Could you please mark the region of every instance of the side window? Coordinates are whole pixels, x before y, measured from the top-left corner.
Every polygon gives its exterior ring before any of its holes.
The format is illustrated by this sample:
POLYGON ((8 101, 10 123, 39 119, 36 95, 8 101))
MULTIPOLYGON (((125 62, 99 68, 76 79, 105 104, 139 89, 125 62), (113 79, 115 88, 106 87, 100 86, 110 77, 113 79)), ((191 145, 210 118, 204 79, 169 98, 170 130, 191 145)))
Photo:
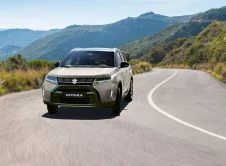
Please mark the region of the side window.
POLYGON ((119 53, 120 52, 117 52, 117 66, 121 66, 120 65, 122 61, 121 56, 119 53))
POLYGON ((126 62, 126 60, 122 53, 120 51, 121 58, 123 62, 126 62))

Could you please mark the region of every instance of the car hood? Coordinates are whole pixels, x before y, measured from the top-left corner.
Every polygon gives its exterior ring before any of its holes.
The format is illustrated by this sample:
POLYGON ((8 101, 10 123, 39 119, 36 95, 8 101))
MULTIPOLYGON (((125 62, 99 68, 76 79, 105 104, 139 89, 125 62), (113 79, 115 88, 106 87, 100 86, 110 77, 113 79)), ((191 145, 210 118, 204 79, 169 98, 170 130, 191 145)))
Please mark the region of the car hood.
POLYGON ((92 77, 101 76, 110 75, 114 74, 117 68, 116 67, 114 68, 78 68, 80 67, 70 68, 59 67, 49 72, 49 76, 50 75, 57 77, 77 77, 75 76, 84 77, 92 77))

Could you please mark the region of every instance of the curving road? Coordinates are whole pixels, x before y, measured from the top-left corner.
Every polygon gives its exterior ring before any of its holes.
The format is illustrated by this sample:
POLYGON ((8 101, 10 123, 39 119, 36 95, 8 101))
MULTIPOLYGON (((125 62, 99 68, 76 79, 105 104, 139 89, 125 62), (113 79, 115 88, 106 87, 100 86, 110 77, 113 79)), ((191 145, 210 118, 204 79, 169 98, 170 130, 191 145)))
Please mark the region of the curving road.
POLYGON ((226 85, 220 82, 205 72, 188 70, 175 70, 155 69, 151 72, 134 76, 134 100, 130 103, 122 102, 122 111, 121 116, 115 117, 111 115, 110 110, 99 108, 60 108, 57 115, 48 115, 46 112, 46 107, 42 102, 41 91, 37 90, 7 95, 0 97, 0 165, 6 166, 15 165, 28 165, 65 166, 69 165, 76 166, 141 166, 159 165, 174 166, 194 165, 207 166, 226 166, 226 85))

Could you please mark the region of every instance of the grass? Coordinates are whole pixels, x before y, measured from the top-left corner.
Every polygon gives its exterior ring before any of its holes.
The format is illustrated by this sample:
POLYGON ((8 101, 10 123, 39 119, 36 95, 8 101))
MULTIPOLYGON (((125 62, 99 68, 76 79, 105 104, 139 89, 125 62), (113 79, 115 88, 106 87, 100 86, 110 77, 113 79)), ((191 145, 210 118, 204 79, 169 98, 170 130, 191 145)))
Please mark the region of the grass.
POLYGON ((17 92, 34 89, 40 88, 42 83, 44 79, 46 74, 49 72, 49 68, 43 68, 39 70, 30 69, 28 70, 23 70, 19 69, 14 71, 4 71, 6 70, 1 71, 0 78, 0 95, 3 95, 8 93, 17 92))
POLYGON ((138 74, 150 71, 152 70, 152 67, 150 63, 142 61, 135 59, 134 59, 130 61, 131 66, 133 70, 134 74, 138 74))
POLYGON ((218 63, 215 67, 213 73, 212 71, 212 75, 216 77, 218 79, 224 82, 226 82, 226 64, 224 63, 218 63))
POLYGON ((155 67, 160 68, 165 68, 172 69, 170 68, 184 69, 190 69, 192 68, 187 65, 181 64, 180 65, 174 64, 168 64, 170 65, 165 65, 161 66, 163 65, 158 66, 158 65, 155 67))

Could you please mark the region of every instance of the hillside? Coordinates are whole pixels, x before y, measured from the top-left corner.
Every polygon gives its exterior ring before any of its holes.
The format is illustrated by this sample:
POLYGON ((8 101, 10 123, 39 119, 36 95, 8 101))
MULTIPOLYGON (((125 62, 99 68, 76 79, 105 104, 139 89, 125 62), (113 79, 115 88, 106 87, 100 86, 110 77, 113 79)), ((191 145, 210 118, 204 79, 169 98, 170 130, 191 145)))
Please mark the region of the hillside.
POLYGON ((130 53, 132 57, 136 57, 138 58, 145 54, 155 46, 161 44, 167 43, 174 40, 178 38, 186 38, 193 37, 197 35, 210 24, 214 21, 217 20, 222 21, 226 21, 226 7, 221 7, 223 8, 209 10, 203 13, 200 13, 194 16, 189 22, 181 23, 172 26, 157 33, 152 36, 146 37, 132 42, 122 46, 121 47, 122 50, 130 53))
POLYGON ((142 57, 142 59, 153 63, 159 63, 159 65, 170 65, 174 64, 178 65, 182 64, 186 65, 191 66, 198 64, 209 64, 209 67, 214 67, 218 63, 222 63, 226 62, 226 22, 216 21, 212 23, 198 35, 196 37, 179 39, 176 40, 167 44, 163 44, 155 47, 150 51, 142 57))
POLYGON ((147 37, 137 40, 133 41, 130 43, 122 46, 120 49, 126 52, 129 52, 132 57, 135 58, 135 57, 138 58, 142 56, 146 53, 152 48, 157 45, 162 43, 166 43, 170 37, 178 31, 185 23, 177 23, 173 25, 172 26, 157 33, 152 36, 147 37))
POLYGON ((170 17, 164 16, 157 14, 152 13, 154 12, 151 12, 140 15, 139 17, 132 18, 130 17, 112 24, 104 25, 73 25, 68 27, 64 29, 58 33, 51 35, 36 41, 31 44, 22 50, 21 53, 23 55, 27 58, 30 59, 40 58, 52 60, 53 59, 61 59, 67 52, 73 48, 78 47, 118 47, 121 45, 142 37, 153 34, 179 21, 185 21, 191 18, 193 16, 170 17))
POLYGON ((6 54, 13 53, 21 49, 23 47, 12 45, 7 45, 1 48, 0 49, 0 56, 2 54, 6 54))
POLYGON ((5 60, 8 56, 9 56, 15 53, 21 49, 23 47, 12 45, 7 45, 1 48, 0 49, 0 59, 3 59, 3 56, 5 60))
POLYGON ((28 29, 12 29, 4 30, 4 29, 0 31, 0 47, 3 47, 9 45, 14 45, 18 46, 23 47, 35 41, 36 40, 46 36, 57 32, 61 30, 55 29, 47 31, 39 30, 41 31, 36 31, 28 29))
POLYGON ((212 67, 218 63, 222 63, 226 62, 226 22, 222 22, 216 21, 211 24, 197 36, 186 40, 182 46, 172 48, 171 51, 170 49, 161 63, 162 65, 171 64, 185 64, 189 66, 192 66, 196 64, 204 63, 208 63, 210 67, 212 67))
POLYGON ((146 61, 147 61, 153 64, 157 64, 163 61, 166 55, 170 52, 174 53, 173 52, 173 50, 177 50, 179 48, 189 39, 185 38, 178 38, 180 39, 176 39, 176 40, 166 44, 162 44, 157 46, 152 49, 147 53, 143 56, 142 56, 141 60, 146 61))

